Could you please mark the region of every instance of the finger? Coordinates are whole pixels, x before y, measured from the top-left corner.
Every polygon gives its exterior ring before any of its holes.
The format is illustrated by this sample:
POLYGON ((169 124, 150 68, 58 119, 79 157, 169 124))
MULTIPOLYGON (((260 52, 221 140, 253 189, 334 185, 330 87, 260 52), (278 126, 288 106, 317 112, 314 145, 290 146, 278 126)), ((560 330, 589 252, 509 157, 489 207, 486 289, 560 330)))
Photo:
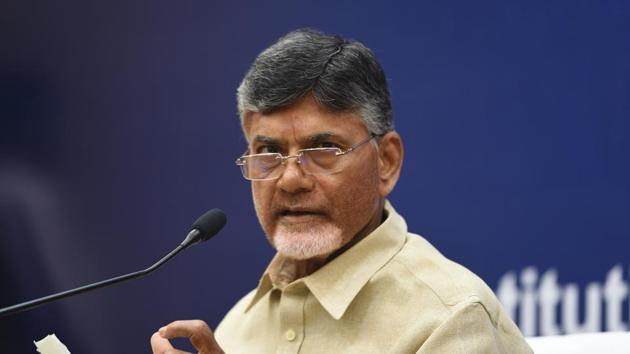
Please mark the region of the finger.
POLYGON ((160 329, 159 334, 164 338, 170 339, 178 337, 183 337, 188 338, 195 348, 201 352, 220 352, 219 347, 215 340, 212 332, 209 327, 204 321, 198 320, 181 320, 179 321, 175 321, 160 329))
POLYGON ((164 338, 157 332, 152 335, 151 340, 151 345, 153 354, 190 354, 190 353, 183 351, 178 350, 173 347, 168 340, 164 338))
POLYGON ((157 332, 152 335, 150 340, 152 351, 155 354, 161 354, 174 349, 168 340, 164 338, 157 332))
POLYGON ((208 326, 204 321, 198 320, 178 320, 180 321, 175 321, 163 327, 159 330, 160 335, 165 338, 170 339, 178 337, 182 337, 189 338, 193 336, 204 336, 213 337, 212 332, 208 326))

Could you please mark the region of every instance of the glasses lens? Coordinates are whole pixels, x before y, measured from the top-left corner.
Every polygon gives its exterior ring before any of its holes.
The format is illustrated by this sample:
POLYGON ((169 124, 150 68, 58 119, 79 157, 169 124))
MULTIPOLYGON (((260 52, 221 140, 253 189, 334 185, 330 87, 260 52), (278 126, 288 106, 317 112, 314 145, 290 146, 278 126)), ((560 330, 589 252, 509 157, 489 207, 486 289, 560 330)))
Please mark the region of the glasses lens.
POLYGON ((332 148, 318 149, 303 150, 302 152, 303 156, 302 161, 303 168, 310 173, 317 174, 328 174, 338 172, 342 167, 342 159, 338 155, 341 151, 336 148, 332 148))
POLYGON ((244 163, 241 166, 244 177, 248 179, 264 179, 273 178, 272 173, 281 162, 281 154, 259 154, 261 155, 246 156, 242 158, 244 163))

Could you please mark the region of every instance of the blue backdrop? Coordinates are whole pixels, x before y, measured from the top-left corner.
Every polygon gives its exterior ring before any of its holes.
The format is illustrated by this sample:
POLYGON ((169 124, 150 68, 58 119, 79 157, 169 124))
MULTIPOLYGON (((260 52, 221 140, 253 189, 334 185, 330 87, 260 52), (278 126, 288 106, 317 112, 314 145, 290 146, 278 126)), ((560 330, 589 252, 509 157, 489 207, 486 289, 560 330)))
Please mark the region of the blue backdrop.
POLYGON ((273 253, 258 227, 248 185, 233 162, 246 148, 235 109, 235 89, 255 56, 285 32, 308 26, 358 39, 374 50, 387 74, 393 99, 396 128, 405 140, 406 156, 401 179, 390 199, 415 233, 420 233, 451 258, 469 267, 499 291, 502 300, 527 335, 628 329, 630 163, 630 1, 424 1, 405 3, 330 1, 230 1, 71 1, 59 2, 6 0, 0 6, 0 307, 148 266, 180 242, 194 219, 208 208, 221 207, 230 218, 223 232, 209 243, 195 247, 154 275, 0 320, 0 353, 34 353, 32 341, 54 332, 76 353, 148 353, 150 334, 173 319, 200 318, 215 326, 232 304, 254 286, 273 253))

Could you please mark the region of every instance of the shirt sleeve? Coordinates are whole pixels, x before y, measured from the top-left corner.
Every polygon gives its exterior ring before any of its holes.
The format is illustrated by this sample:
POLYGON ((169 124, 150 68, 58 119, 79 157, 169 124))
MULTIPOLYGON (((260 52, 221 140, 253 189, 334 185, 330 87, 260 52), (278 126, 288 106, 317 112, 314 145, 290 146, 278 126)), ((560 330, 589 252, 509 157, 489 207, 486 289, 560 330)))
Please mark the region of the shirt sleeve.
POLYGON ((418 350, 415 354, 532 354, 533 352, 520 333, 517 327, 502 311, 498 314, 496 321, 492 320, 481 302, 468 302, 457 308, 429 337, 418 350))

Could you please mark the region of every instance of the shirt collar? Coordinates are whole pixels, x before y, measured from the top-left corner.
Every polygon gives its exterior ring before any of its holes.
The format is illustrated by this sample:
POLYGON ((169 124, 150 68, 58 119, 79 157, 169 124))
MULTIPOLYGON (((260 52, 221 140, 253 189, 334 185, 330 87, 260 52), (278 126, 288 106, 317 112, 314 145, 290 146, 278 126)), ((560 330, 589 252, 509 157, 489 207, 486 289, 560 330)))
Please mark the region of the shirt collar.
MULTIPOLYGON (((384 222, 371 233, 352 247, 312 274, 296 281, 303 281, 318 301, 334 319, 340 319, 352 301, 363 287, 379 269, 383 267, 403 246, 407 231, 407 226, 404 220, 387 201, 385 205, 387 216, 384 222)), ((269 291, 274 288, 269 273, 279 259, 276 254, 260 281, 255 295, 245 311, 247 311, 253 306, 269 291)))

